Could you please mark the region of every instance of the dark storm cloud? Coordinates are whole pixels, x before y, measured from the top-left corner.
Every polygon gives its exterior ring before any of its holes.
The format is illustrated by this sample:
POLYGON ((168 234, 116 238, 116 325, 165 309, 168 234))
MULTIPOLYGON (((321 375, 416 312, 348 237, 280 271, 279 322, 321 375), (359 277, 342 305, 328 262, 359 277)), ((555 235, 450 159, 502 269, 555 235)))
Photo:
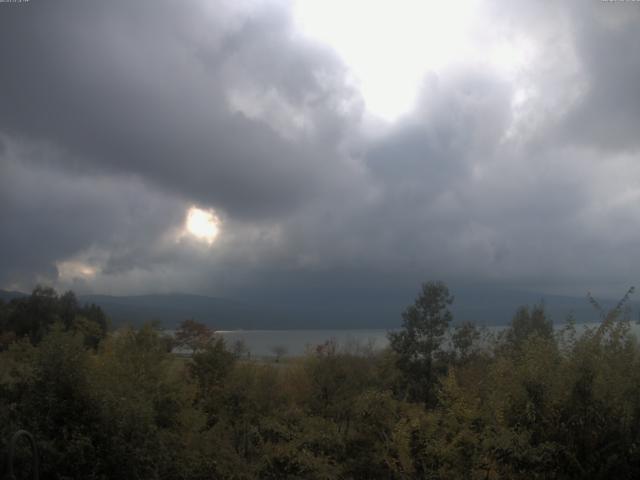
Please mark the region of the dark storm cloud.
POLYGON ((326 140, 327 126, 334 130, 341 124, 332 107, 353 94, 332 78, 343 76, 343 68, 327 51, 290 40, 290 19, 281 8, 264 8, 241 20, 222 9, 217 19, 214 5, 179 5, 174 2, 113 2, 108 5, 74 1, 34 2, 24 8, 4 8, 0 20, 0 58, 4 59, 0 79, 3 102, 0 112, 0 128, 7 133, 50 142, 67 152, 68 158, 86 168, 107 172, 137 173, 183 195, 188 195, 239 216, 271 215, 293 208, 321 186, 334 163, 332 145, 315 141, 313 134, 284 139, 268 123, 279 119, 249 118, 241 112, 230 112, 228 94, 232 89, 242 96, 248 88, 256 87, 247 103, 260 103, 262 95, 273 93, 294 110, 309 107, 318 118, 318 140, 326 140), (202 16, 212 16, 211 25, 203 25, 202 16))
POLYGON ((568 115, 566 132, 577 142, 612 151, 620 150, 637 151, 640 146, 640 137, 638 133, 638 120, 640 116, 640 96, 637 89, 640 84, 640 58, 637 54, 640 48, 640 36, 637 28, 640 21, 640 8, 632 2, 619 2, 618 6, 611 2, 593 2, 575 10, 575 44, 585 72, 586 94, 577 107, 568 115))
MULTIPOLYGON (((592 52, 583 48, 581 37, 572 35, 579 22, 596 22, 573 3, 560 11, 551 24, 538 22, 544 12, 533 9, 502 12, 502 22, 512 21, 539 44, 541 68, 526 73, 516 82, 508 81, 486 67, 474 65, 426 78, 417 109, 380 138, 367 144, 363 159, 370 174, 371 200, 342 204, 339 213, 318 207, 305 219, 321 219, 322 229, 315 228, 303 218, 295 218, 287 230, 306 249, 309 265, 323 266, 330 261, 363 269, 375 267, 381 275, 402 271, 407 277, 446 278, 456 281, 497 281, 515 286, 555 288, 572 284, 574 293, 581 293, 595 285, 632 283, 635 275, 630 267, 639 256, 632 245, 638 241, 639 218, 632 213, 639 182, 636 154, 628 152, 628 142, 611 142, 613 149, 603 156, 593 139, 558 134, 588 124, 600 125, 602 132, 611 132, 617 124, 606 125, 607 119, 619 118, 604 107, 592 110, 591 104, 601 102, 615 110, 615 98, 633 95, 632 85, 621 86, 614 98, 598 99, 598 89, 587 89, 578 96, 573 95, 580 85, 567 80, 578 79, 586 84, 594 70, 592 52), (515 108, 513 102, 521 82, 536 93, 521 107, 515 108), (528 23, 540 29, 525 30, 528 23)), ((640 112, 633 112, 634 99, 625 107, 630 117, 639 118, 640 112)), ((362 283, 367 283, 370 272, 362 274, 362 283)), ((635 141, 635 136, 627 135, 627 141, 635 141)))
POLYGON ((382 141, 370 145, 366 158, 369 169, 388 188, 410 192, 417 188, 423 193, 436 194, 449 188, 453 183, 465 180, 471 168, 492 152, 510 121, 510 101, 511 89, 504 82, 476 70, 453 71, 443 78, 434 75, 425 82, 417 107, 413 114, 400 121, 382 141))
POLYGON ((289 3, 269 2, 45 2, 34 0, 17 8, 0 6, 0 189, 0 218, 8 233, 0 237, 0 282, 25 285, 42 277, 70 285, 58 269, 65 261, 93 265, 98 273, 78 284, 79 288, 111 292, 179 291, 239 295, 264 288, 327 293, 323 298, 337 298, 337 290, 407 288, 426 278, 505 283, 518 286, 554 286, 626 283, 633 279, 640 221, 634 209, 640 199, 637 124, 640 114, 636 93, 640 67, 634 56, 610 53, 633 48, 640 40, 633 27, 638 5, 617 6, 621 2, 563 3, 485 2, 495 37, 529 39, 538 51, 533 61, 510 75, 474 59, 426 75, 415 108, 391 125, 368 132, 361 99, 349 83, 346 68, 332 52, 295 32, 289 3), (221 235, 211 249, 180 233, 185 211, 191 204, 215 208, 223 220, 221 235))
MULTIPOLYGON (((54 281, 58 274, 55 261, 63 260, 89 248, 108 248, 115 256, 137 246, 148 244, 149 240, 161 235, 168 224, 181 222, 184 204, 148 188, 137 179, 129 177, 116 178, 71 174, 49 165, 33 163, 33 157, 43 154, 37 147, 13 144, 0 155, 0 197, 2 201, 0 215, 3 231, 0 241, 0 281, 7 284, 18 283, 29 285, 39 280, 54 281)), ((45 154, 50 158, 54 154, 48 148, 45 154)))

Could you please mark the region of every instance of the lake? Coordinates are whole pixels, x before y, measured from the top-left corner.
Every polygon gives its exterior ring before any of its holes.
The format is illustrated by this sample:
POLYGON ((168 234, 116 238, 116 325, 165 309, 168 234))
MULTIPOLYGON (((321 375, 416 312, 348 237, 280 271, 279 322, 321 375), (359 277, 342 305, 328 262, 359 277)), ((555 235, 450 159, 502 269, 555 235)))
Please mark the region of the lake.
POLYGON ((360 330, 248 330, 218 331, 217 333, 222 335, 229 348, 232 348, 235 342, 242 340, 253 356, 274 356, 273 347, 284 347, 286 354, 295 356, 302 355, 310 348, 333 339, 341 346, 350 345, 370 345, 376 349, 381 349, 389 345, 386 337, 388 330, 384 329, 378 329, 360 330))
MULTIPOLYGON (((375 349, 385 348, 388 344, 387 334, 390 329, 363 329, 341 330, 335 329, 313 330, 246 330, 218 331, 226 341, 228 348, 232 348, 235 342, 242 340, 253 356, 263 357, 275 355, 273 351, 274 347, 283 347, 286 351, 285 356, 297 356, 305 354, 308 348, 312 348, 334 338, 340 347, 352 345, 371 346, 375 349)), ((640 336, 640 325, 634 322, 631 325, 631 330, 636 336, 640 336)), ((496 333, 507 327, 504 326, 485 327, 487 331, 496 333)), ((576 324, 578 330, 598 325, 594 323, 576 324)), ((564 327, 564 323, 553 325, 557 329, 564 327)))

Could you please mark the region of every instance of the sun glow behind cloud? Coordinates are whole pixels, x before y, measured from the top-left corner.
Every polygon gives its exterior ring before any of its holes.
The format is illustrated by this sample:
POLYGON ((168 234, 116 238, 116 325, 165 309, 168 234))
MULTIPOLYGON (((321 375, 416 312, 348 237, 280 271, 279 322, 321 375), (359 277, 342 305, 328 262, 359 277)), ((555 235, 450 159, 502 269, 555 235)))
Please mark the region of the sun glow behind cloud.
POLYGON ((205 210, 192 206, 187 212, 185 223, 185 231, 197 239, 211 245, 216 239, 219 233, 220 221, 219 219, 212 210, 205 210))
POLYGON ((58 276, 61 281, 72 281, 75 279, 89 279, 95 277, 98 272, 95 267, 85 262, 78 260, 57 261, 56 266, 58 270, 58 276))

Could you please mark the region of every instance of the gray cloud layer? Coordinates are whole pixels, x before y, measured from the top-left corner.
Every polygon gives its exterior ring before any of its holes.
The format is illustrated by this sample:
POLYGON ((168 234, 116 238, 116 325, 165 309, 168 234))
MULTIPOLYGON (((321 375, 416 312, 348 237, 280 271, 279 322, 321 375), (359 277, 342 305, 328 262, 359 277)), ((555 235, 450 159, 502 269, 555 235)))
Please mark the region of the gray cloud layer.
POLYGON ((640 225, 636 207, 640 196, 637 123, 640 118, 640 63, 634 54, 640 41, 637 4, 610 2, 544 4, 485 2, 494 29, 505 36, 526 35, 536 46, 537 56, 510 78, 479 62, 468 61, 426 75, 416 107, 392 125, 369 132, 362 98, 350 83, 348 69, 331 50, 296 33, 288 2, 106 2, 33 0, 26 4, 0 4, 0 225, 0 284, 25 289, 40 280, 84 290, 109 292, 190 291, 221 295, 280 288, 330 289, 340 285, 376 290, 438 277, 455 281, 488 282, 561 291, 581 291, 587 287, 616 288, 634 281, 640 225), (222 234, 211 248, 179 234, 186 210, 192 204, 215 209, 223 221, 222 234), (92 265, 96 275, 73 275, 73 265, 92 265))

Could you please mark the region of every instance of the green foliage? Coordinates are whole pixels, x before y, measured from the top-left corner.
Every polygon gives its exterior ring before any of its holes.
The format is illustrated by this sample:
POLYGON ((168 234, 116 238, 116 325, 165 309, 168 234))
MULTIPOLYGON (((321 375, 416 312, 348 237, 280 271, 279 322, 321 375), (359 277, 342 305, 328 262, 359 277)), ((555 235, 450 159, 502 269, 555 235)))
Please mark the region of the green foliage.
POLYGON ((477 352, 478 343, 481 338, 481 332, 472 322, 467 322, 456 326, 451 336, 451 345, 453 353, 453 357, 455 361, 464 363, 470 360, 477 352))
POLYGON ((422 286, 421 292, 413 304, 402 313, 403 322, 401 331, 389 333, 389 337, 391 349, 397 354, 397 366, 403 372, 405 383, 404 387, 411 400, 423 401, 427 405, 433 405, 435 398, 435 385, 442 366, 437 362, 443 353, 441 347, 445 334, 452 319, 452 315, 448 307, 454 302, 446 285, 441 282, 426 282, 422 286))
POLYGON ((506 331, 506 340, 509 345, 516 348, 521 347, 528 338, 533 335, 548 339, 553 336, 553 324, 547 317, 544 309, 544 305, 537 305, 530 309, 527 305, 520 307, 513 318, 509 328, 506 331))
POLYGON ((224 383, 234 366, 236 359, 235 355, 226 350, 224 342, 222 338, 218 338, 193 355, 191 361, 188 366, 189 371, 198 388, 196 397, 204 412, 208 415, 210 424, 214 423, 218 411, 221 407, 221 401, 225 383, 224 383))
POLYGON ((0 321, 4 327, 17 311, 39 311, 43 319, 16 333, 0 353, 0 451, 5 451, 10 434, 23 427, 34 433, 41 450, 43 478, 60 479, 351 479, 583 479, 636 478, 640 473, 640 349, 627 317, 606 312, 600 325, 583 329, 572 322, 555 334, 542 308, 520 309, 506 333, 494 344, 479 346, 481 333, 472 325, 461 325, 447 333, 451 297, 443 284, 425 284, 421 296, 405 313, 405 330, 392 337, 396 347, 377 352, 359 347, 342 347, 331 340, 310 350, 306 357, 266 363, 239 358, 215 335, 190 358, 171 354, 166 337, 152 325, 112 332, 94 343, 96 316, 77 306, 72 295, 57 296, 45 291, 22 303, 0 305, 0 321), (424 381, 428 380, 431 398, 425 407, 424 381), (428 379, 417 377, 417 372, 428 373, 428 379), (448 337, 451 349, 444 348, 448 337))
POLYGON ((95 305, 80 306, 73 292, 69 291, 59 296, 53 288, 37 286, 29 297, 12 299, 8 304, 0 304, 0 350, 5 349, 13 342, 22 338, 27 338, 34 344, 39 343, 48 332, 57 324, 61 324, 64 330, 81 333, 87 346, 97 348, 99 343, 106 335, 108 328, 108 321, 103 311, 95 305))

